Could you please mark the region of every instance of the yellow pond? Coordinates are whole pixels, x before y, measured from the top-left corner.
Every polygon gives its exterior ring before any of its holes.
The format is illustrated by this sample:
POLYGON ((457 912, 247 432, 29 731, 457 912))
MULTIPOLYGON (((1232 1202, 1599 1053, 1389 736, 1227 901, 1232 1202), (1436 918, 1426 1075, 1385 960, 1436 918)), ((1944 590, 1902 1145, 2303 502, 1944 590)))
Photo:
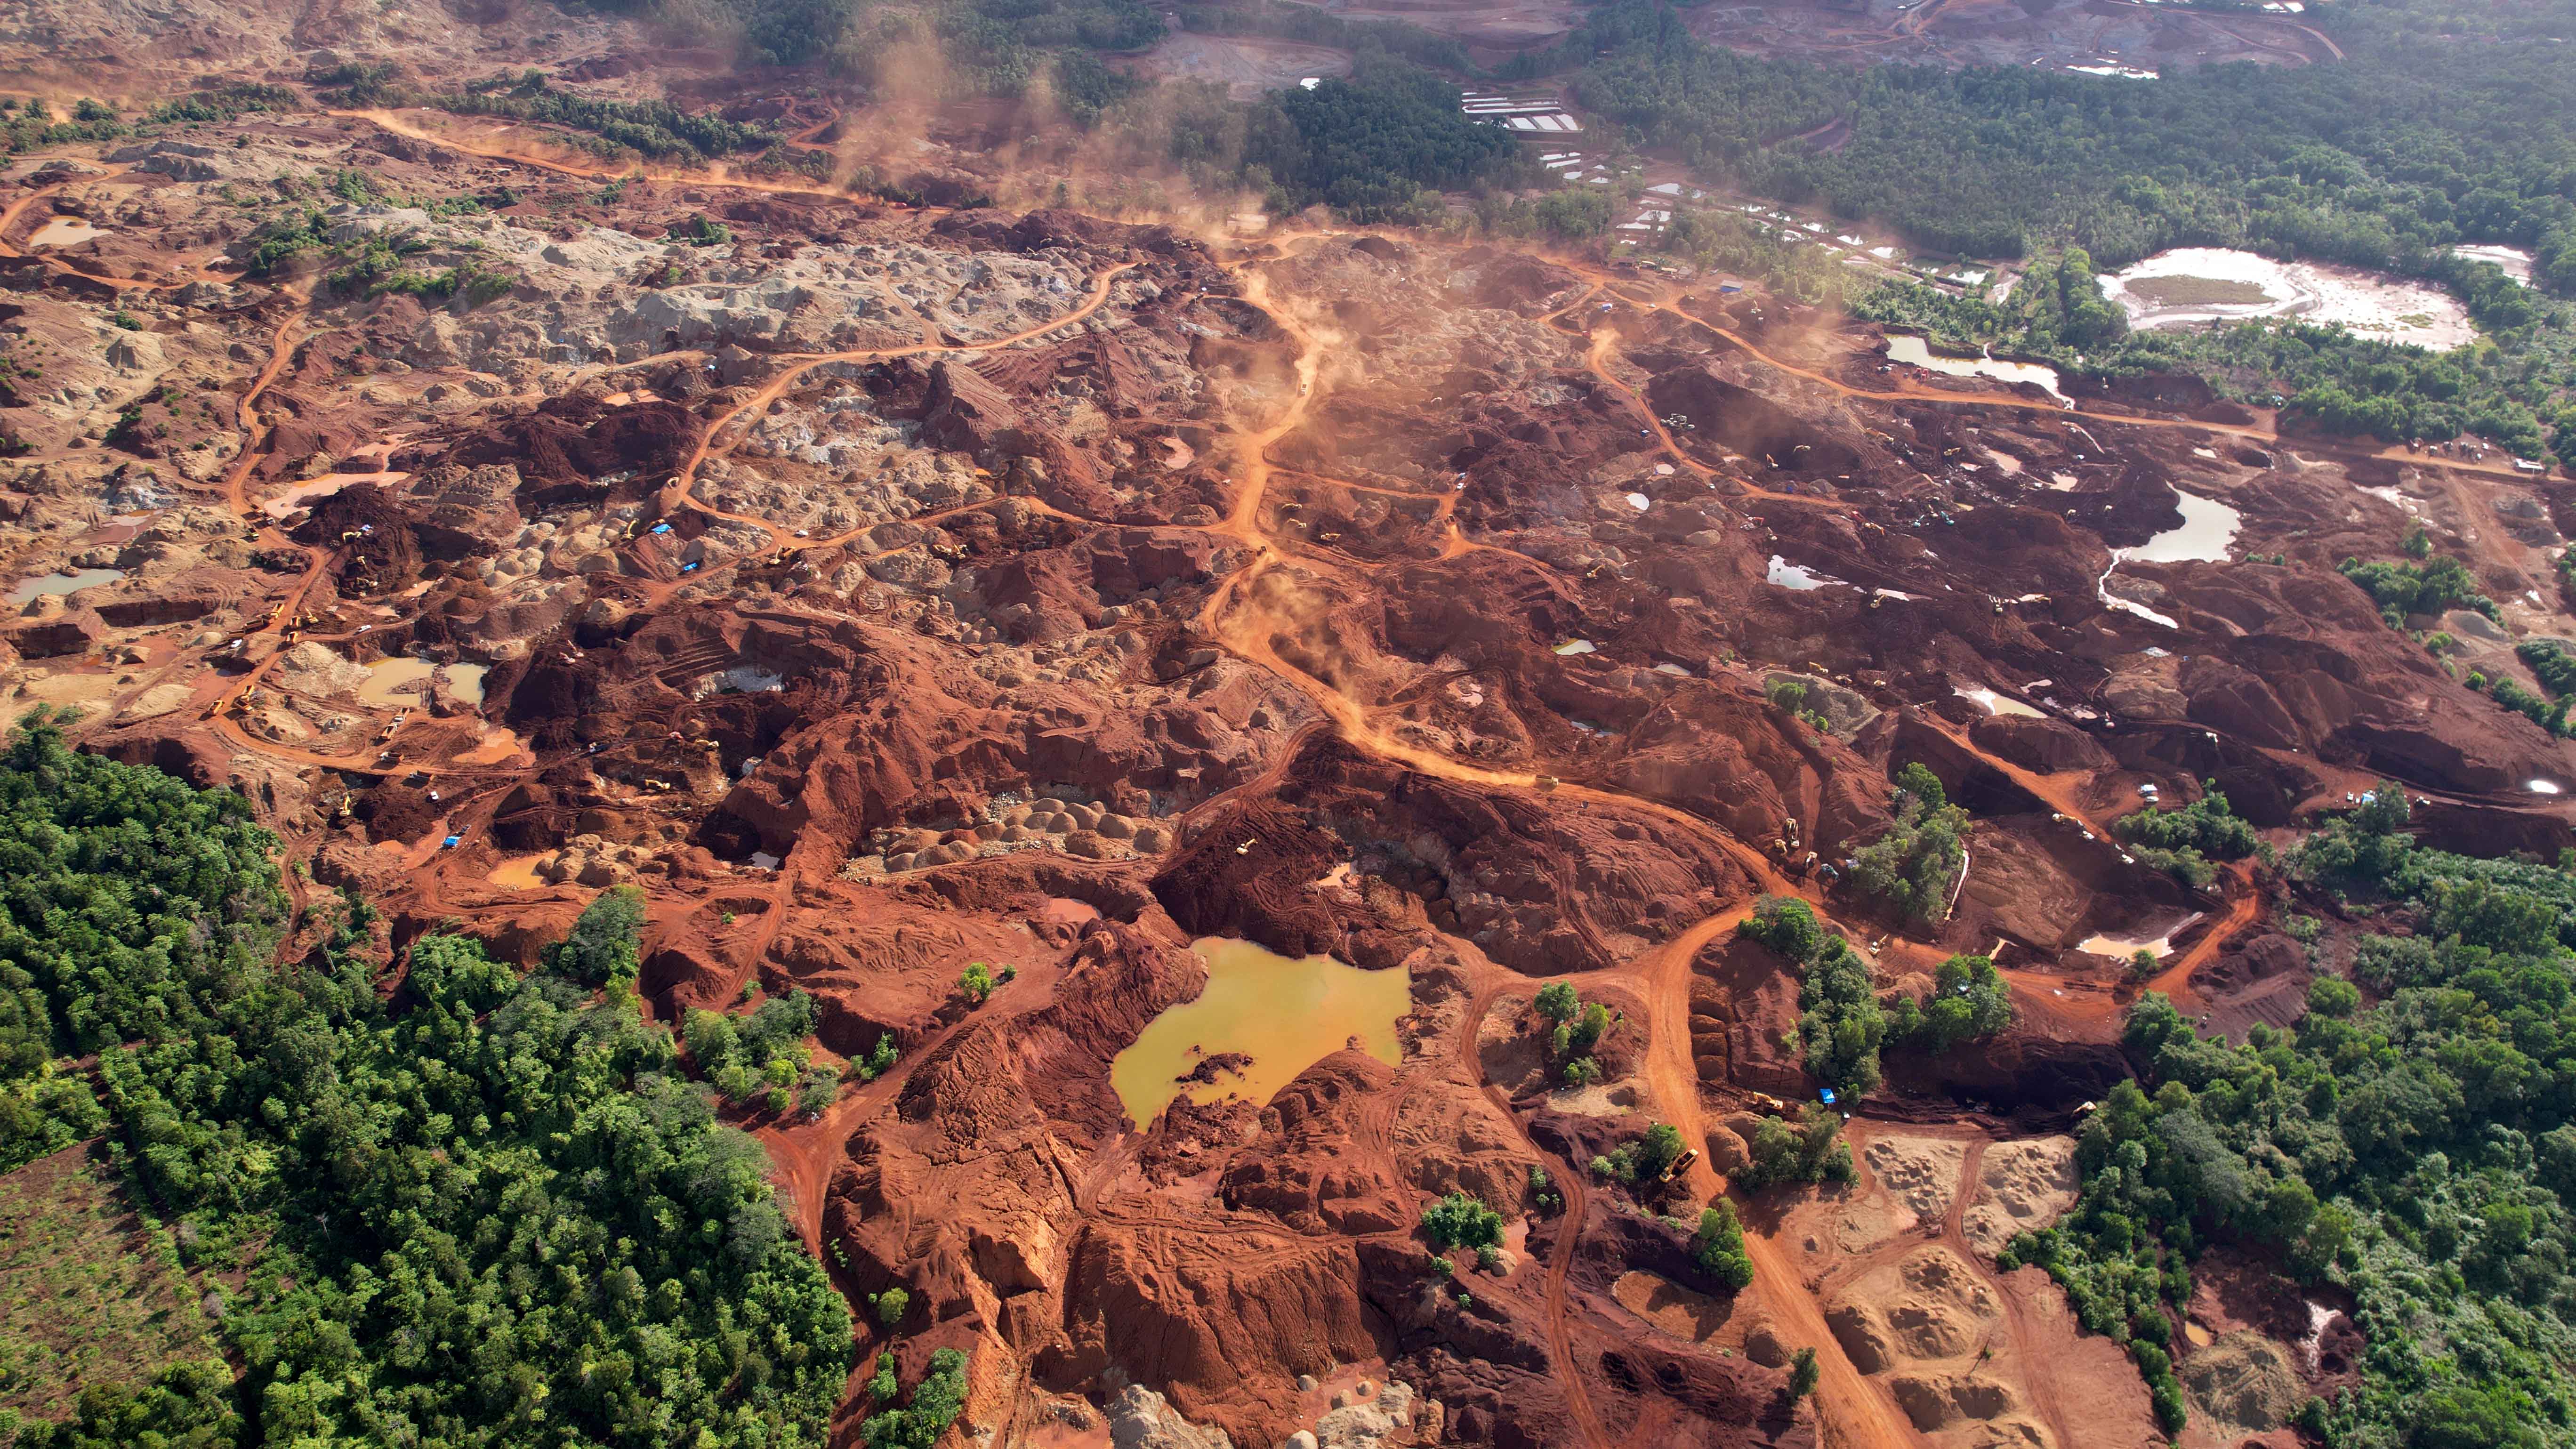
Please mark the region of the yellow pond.
MULTIPOLYGON (((369 677, 358 686, 357 695, 363 702, 384 707, 415 706, 420 703, 418 687, 438 669, 435 663, 405 656, 383 659, 369 667, 369 677)), ((482 704, 482 681, 489 667, 477 664, 456 664, 448 667, 448 684, 455 697, 468 705, 482 704)))
POLYGON ((1149 1124, 1184 1087, 1174 1079, 1188 1074, 1204 1055, 1242 1051, 1254 1059, 1243 1074, 1220 1073, 1214 1086, 1188 1086, 1193 1101, 1205 1103, 1235 1092, 1264 1104, 1299 1073, 1357 1036, 1366 1051, 1391 1065, 1400 1060, 1394 1024, 1409 1008, 1409 974, 1401 968, 1369 972, 1320 955, 1291 960, 1244 941, 1205 937, 1192 945, 1209 969, 1208 985, 1196 1000, 1165 1010, 1112 1065, 1113 1085, 1133 1122, 1149 1124))
POLYGON ((542 890, 548 888, 548 883, 537 874, 537 867, 552 856, 540 853, 508 859, 486 875, 486 880, 492 884, 519 890, 542 890))

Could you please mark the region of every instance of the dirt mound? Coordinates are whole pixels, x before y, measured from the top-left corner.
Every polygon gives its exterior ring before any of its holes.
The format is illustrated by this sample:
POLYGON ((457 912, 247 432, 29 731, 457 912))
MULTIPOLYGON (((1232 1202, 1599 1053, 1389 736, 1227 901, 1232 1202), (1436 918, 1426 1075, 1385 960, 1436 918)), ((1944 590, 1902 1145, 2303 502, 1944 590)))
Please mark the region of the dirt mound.
POLYGON ((1893 1136, 1872 1137, 1861 1156, 1875 1180, 1921 1222, 1937 1223, 1943 1218, 1958 1191, 1966 1151, 1964 1143, 1939 1139, 1893 1136))
POLYGON ((1694 443, 1717 446, 1742 456, 1764 472, 1801 476, 1848 472, 1860 464, 1861 454, 1830 427, 1821 427, 1742 385, 1697 369, 1659 375, 1649 384, 1646 396, 1659 415, 1686 418, 1694 443))
POLYGON ((1931 1245, 1857 1280, 1828 1303, 1827 1323, 1854 1363, 1863 1373, 1876 1373, 1908 1364, 1949 1361, 1973 1354, 2003 1312, 1993 1293, 1969 1265, 1945 1248, 1931 1245))
POLYGON ((1346 746, 1318 738, 1287 764, 1275 801, 1225 810, 1180 844, 1153 884, 1166 909, 1193 934, 1244 935, 1288 956, 1324 952, 1361 965, 1393 964, 1436 928, 1471 939, 1497 962, 1535 973, 1606 967, 1627 959, 1743 887, 1741 874, 1723 853, 1696 841, 1661 834, 1633 815, 1555 803, 1534 792, 1477 790, 1370 761, 1346 746), (1393 887, 1347 901, 1303 887, 1346 861, 1354 872, 1393 887))
POLYGON ((2074 1139, 2065 1137, 1994 1143, 1983 1152, 1975 1197, 1961 1218, 1961 1232, 1974 1249, 1992 1258, 2019 1232, 2038 1232, 2050 1226, 2075 1204, 2079 1186, 2074 1160, 2074 1139))
POLYGON ((2091 737, 2063 721, 2006 714, 1979 717, 1971 728, 1971 739, 1977 746, 2004 760, 2042 774, 2085 773, 2109 767, 2112 762, 2107 752, 2091 737))
POLYGON ((2177 1369, 2192 1407, 2210 1419, 2221 1433, 2262 1434, 2281 1427, 2308 1397, 2289 1350, 2251 1331, 2236 1331, 2183 1359, 2177 1369))
POLYGON ((1393 1069, 1360 1051, 1335 1052, 1303 1073, 1262 1109, 1260 1136, 1225 1169, 1218 1188, 1229 1207, 1267 1212, 1298 1232, 1368 1233, 1394 1231, 1406 1226, 1408 1201, 1384 1158, 1353 1155, 1348 1149, 1372 1100, 1393 1079, 1393 1069))
POLYGON ((2238 948, 2217 956, 2191 973, 2191 989, 2209 1009, 2211 1029, 2240 1038, 2247 1026, 2257 1022, 2277 1028, 2289 1026, 2305 1013, 2308 988, 2318 972, 2307 949, 2286 935, 2266 934, 2251 939, 2238 948))

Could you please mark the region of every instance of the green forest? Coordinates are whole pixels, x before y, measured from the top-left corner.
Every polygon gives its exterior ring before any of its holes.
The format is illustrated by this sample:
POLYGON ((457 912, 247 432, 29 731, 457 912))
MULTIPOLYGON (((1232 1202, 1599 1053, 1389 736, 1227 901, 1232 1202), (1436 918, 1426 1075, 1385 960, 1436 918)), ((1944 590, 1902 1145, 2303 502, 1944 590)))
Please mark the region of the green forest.
POLYGON ((671 1035, 641 1019, 633 993, 640 903, 619 891, 602 896, 538 972, 523 976, 465 937, 431 934, 412 943, 389 999, 366 905, 334 896, 299 912, 281 886, 276 843, 234 793, 196 791, 157 771, 74 753, 41 717, 0 754, 0 1161, 13 1165, 104 1127, 109 1157, 171 1229, 188 1269, 214 1283, 218 1339, 240 1370, 181 1362, 147 1383, 86 1389, 67 1423, 0 1423, 19 1449, 114 1445, 680 1443, 819 1446, 853 1360, 848 1309, 773 1202, 761 1146, 717 1121, 707 1094, 681 1076, 671 1035), (95 1056, 95 1093, 74 1062, 95 1056))
POLYGON ((2308 839, 2288 866, 2308 889, 2343 900, 2364 928, 2352 947, 2351 979, 2320 974, 2304 1017, 2288 1031, 2253 1025, 2241 1046, 2203 1037, 2161 994, 2144 996, 2127 1018, 2127 1043, 2144 1076, 2114 1089, 2080 1134, 2083 1198, 2057 1227, 2015 1240, 2007 1260, 2038 1263, 2066 1287, 2085 1328, 2120 1339, 2138 1362, 2169 1430, 2184 1413, 2172 1330, 2199 1254, 2219 1240, 2251 1244, 2301 1281, 2346 1289, 2367 1345, 2358 1388, 2306 1404, 2299 1422, 2338 1449, 2489 1449, 2566 1443, 2576 1421, 2563 1368, 2576 1353, 2575 1223, 2567 1206, 2576 1186, 2576 877, 2544 865, 2453 856, 2413 844, 2404 790, 2384 783, 2359 808, 2308 839), (2412 934, 2380 934, 2377 921, 2411 923, 2412 934))
POLYGON ((2311 20, 2338 40, 2347 60, 2301 67, 2215 66, 2130 85, 2029 67, 1952 71, 1932 66, 1835 67, 1738 55, 1700 42, 1661 0, 1613 0, 1556 49, 1590 58, 1572 77, 1581 102, 1627 125, 1642 144, 1674 147, 1691 163, 1785 202, 1818 202, 1843 219, 1883 221, 1930 249, 2011 258, 2051 242, 2081 246, 2111 270, 2166 246, 2245 246, 2376 267, 2418 271, 2440 248, 2465 239, 2549 248, 2554 285, 2576 284, 2576 197, 2570 196, 2576 77, 2541 37, 2576 33, 2576 6, 2562 0, 2454 14, 2439 0, 2360 0, 2317 8, 2311 20), (1769 141, 1845 118, 1851 138, 1833 151, 1769 141))

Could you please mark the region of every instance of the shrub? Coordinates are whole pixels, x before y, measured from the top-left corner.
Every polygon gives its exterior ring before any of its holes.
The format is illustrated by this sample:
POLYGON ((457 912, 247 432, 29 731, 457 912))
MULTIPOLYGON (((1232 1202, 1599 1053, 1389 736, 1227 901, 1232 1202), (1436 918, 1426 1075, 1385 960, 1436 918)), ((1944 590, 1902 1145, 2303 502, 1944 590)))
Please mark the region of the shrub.
POLYGON ((1751 1161, 1737 1179, 1744 1187, 1754 1190, 1785 1183, 1814 1184, 1850 1181, 1855 1174, 1849 1145, 1839 1140, 1840 1116, 1820 1106, 1810 1106, 1797 1127, 1779 1118, 1764 1119, 1749 1146, 1751 1161))
POLYGON ((1423 1210, 1420 1223, 1426 1238, 1437 1248, 1443 1250, 1459 1247, 1480 1249, 1500 1245, 1503 1227, 1500 1214, 1476 1198, 1461 1191, 1453 1191, 1423 1210))
POLYGON ((1803 964, 1811 959, 1826 934, 1807 902, 1793 897, 1768 896, 1758 902, 1752 914, 1739 928, 1739 932, 1795 963, 1803 964))
POLYGON ((1991 1038, 2010 1026, 2014 1016, 2006 984, 1989 956, 1954 955, 1939 965, 1932 994, 1920 1008, 1909 998, 1900 999, 1895 1033, 1935 1053, 1946 1052, 1966 1040, 1991 1038))
POLYGON ((1579 1001, 1574 987, 1570 983, 1554 982, 1541 987, 1536 996, 1535 1009, 1540 1018, 1552 1025, 1562 1024, 1571 1020, 1579 1009, 1579 1001))
POLYGON ((1925 809, 1938 810, 1948 804, 1945 789, 1936 775, 1920 761, 1908 763, 1898 774, 1895 782, 1898 788, 1918 800, 1925 809))
POLYGON ((2226 796, 2215 787, 2215 781, 2205 781, 2203 798, 2187 806, 2169 810, 2151 806, 2114 823, 2113 829, 2122 839, 2157 851, 2194 851, 2210 860, 2237 860, 2253 853, 2260 842, 2252 824, 2234 815, 2226 796))
POLYGON ((1632 1185, 1650 1186, 1660 1181, 1664 1173, 1682 1154, 1686 1145, 1678 1129, 1668 1124, 1655 1123, 1638 1137, 1593 1160, 1592 1167, 1595 1173, 1632 1185))
POLYGON ((861 1426, 861 1439, 868 1449, 933 1449, 961 1412, 966 1394, 966 1358, 959 1350, 944 1347, 933 1354, 925 1377, 914 1387, 908 1407, 882 1411, 867 1418, 861 1426))
POLYGON ((1936 925, 1948 916, 1951 892, 1965 862, 1966 812, 1950 804, 1933 805, 1910 795, 1899 798, 1896 816, 1888 832, 1856 853, 1852 882, 1862 893, 1878 898, 1905 915, 1936 925))
POLYGON ((888 1288, 873 1296, 871 1301, 880 1325, 890 1329, 900 1322, 908 1309, 909 1295, 907 1289, 897 1286, 888 1288))
POLYGON ((1739 1291, 1751 1285, 1754 1277, 1753 1264, 1746 1249, 1741 1224, 1730 1202, 1721 1199, 1704 1209, 1691 1246, 1694 1259, 1702 1269, 1730 1290, 1739 1291))

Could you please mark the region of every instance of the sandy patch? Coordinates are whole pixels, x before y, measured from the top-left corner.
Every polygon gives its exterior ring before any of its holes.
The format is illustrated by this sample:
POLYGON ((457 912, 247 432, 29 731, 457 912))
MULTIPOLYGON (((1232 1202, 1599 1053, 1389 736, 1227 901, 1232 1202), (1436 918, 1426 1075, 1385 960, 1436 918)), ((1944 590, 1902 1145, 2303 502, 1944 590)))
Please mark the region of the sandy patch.
POLYGON ((2076 1202, 2079 1186, 2074 1160, 2075 1143, 2072 1137, 2058 1137, 1999 1143, 1988 1148, 1983 1156, 1976 1196, 1962 1218, 1962 1234, 1973 1248, 1991 1258, 2019 1232, 2043 1230, 2064 1215, 2076 1202))
POLYGON ((1156 73, 1223 84, 1235 100, 1251 100, 1263 92, 1299 84, 1305 79, 1347 76, 1355 64, 1349 52, 1306 43, 1246 36, 1224 36, 1182 32, 1174 33, 1140 58, 1141 67, 1156 73))
POLYGON ((103 231, 87 218, 67 215, 58 215, 47 221, 30 235, 26 244, 29 248, 40 248, 74 246, 103 235, 103 231))
POLYGON ((1989 1340, 2001 1317, 2001 1304, 1969 1265, 1946 1247, 1926 1246, 1849 1284, 1827 1306, 1828 1326, 1858 1369, 1865 1374, 1949 1361, 1972 1355, 1989 1340))
POLYGON ((194 687, 187 682, 174 680, 149 687, 128 702, 118 716, 119 722, 134 722, 174 711, 187 704, 194 694, 194 687))
POLYGON ((1595 1117, 1611 1117, 1624 1116, 1635 1110, 1642 1100, 1639 1081, 1631 1076, 1615 1083, 1597 1083, 1584 1087, 1560 1087, 1549 1093, 1547 1100, 1549 1109, 1556 1112, 1595 1117))
POLYGON ((39 705, 80 707, 86 712, 111 698, 117 686, 113 676, 88 673, 65 673, 25 679, 0 709, 0 722, 12 726, 39 705))
POLYGON ((1945 1247, 1933 1245, 1865 1275, 1836 1294, 1826 1306, 1827 1326, 1861 1373, 1884 1376, 1889 1391, 1916 1429, 1944 1446, 2048 1446, 2052 1440, 2027 1412, 2024 1391, 2001 1372, 1990 1354, 2010 1350, 2002 1301, 1970 1264, 1945 1247))
POLYGON ((281 689, 324 699, 354 694, 369 679, 370 669, 317 642, 305 641, 286 650, 280 655, 274 679, 281 689))
POLYGON ((1485 1081, 1515 1096, 1535 1085, 1547 1066, 1541 1040, 1521 1026, 1531 998, 1514 995, 1498 996, 1486 1018, 1478 1024, 1477 1045, 1480 1067, 1485 1081))
POLYGON ((1862 1155, 1872 1174, 1894 1199, 1918 1221, 1935 1222, 1943 1219, 1956 1195, 1965 1161, 1965 1143, 1942 1139, 1889 1136, 1870 1140, 1862 1155))
POLYGON ((2192 1408, 2212 1421, 2224 1435, 2265 1433, 2284 1425, 2306 1397, 2289 1349, 2248 1329, 2227 1334, 2184 1360, 2178 1370, 2192 1408))
POLYGON ((2525 249, 2502 245, 2475 244, 2452 247, 2454 254, 2473 261, 2491 262, 2499 267, 2508 277, 2527 286, 2531 281, 2535 258, 2532 252, 2525 249))

